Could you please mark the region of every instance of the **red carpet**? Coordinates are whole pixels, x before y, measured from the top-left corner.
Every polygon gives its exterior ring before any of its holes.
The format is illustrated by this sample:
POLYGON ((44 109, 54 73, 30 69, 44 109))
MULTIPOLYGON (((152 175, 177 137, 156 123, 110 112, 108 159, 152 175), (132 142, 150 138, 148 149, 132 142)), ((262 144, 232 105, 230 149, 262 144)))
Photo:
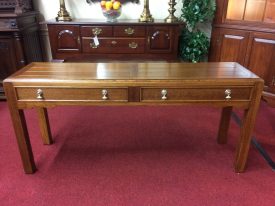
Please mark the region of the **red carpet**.
MULTIPOLYGON (((34 110, 27 110, 26 115, 38 171, 33 175, 25 175, 22 166, 6 103, 0 101, 0 206, 56 206, 89 206, 176 206, 180 205, 195 206, 275 206, 275 174, 255 148, 251 147, 246 172, 241 174, 233 173, 233 161, 236 141, 239 133, 238 126, 232 120, 228 145, 217 145, 216 139, 220 110, 215 108, 195 107, 61 107, 49 109, 49 113, 55 144, 48 146, 42 145, 38 127, 36 114, 34 110)), ((260 110, 254 136, 270 154, 275 160, 275 108, 268 107, 263 103, 260 110)))

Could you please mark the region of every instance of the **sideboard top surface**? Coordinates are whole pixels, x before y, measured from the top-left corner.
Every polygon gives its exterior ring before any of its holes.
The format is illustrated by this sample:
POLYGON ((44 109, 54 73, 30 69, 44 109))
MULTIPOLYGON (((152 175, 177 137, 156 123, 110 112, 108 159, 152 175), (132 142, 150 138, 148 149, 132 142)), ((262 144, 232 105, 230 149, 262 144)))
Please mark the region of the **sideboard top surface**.
POLYGON ((58 24, 56 25, 63 24, 91 24, 95 25, 97 24, 116 25, 134 24, 143 25, 164 25, 162 24, 168 25, 166 24, 173 25, 180 25, 185 23, 181 21, 176 22, 168 23, 163 19, 157 19, 153 21, 155 22, 139 22, 139 20, 137 19, 118 19, 118 21, 116 22, 107 22, 106 19, 73 19, 73 21, 67 21, 65 22, 61 21, 57 21, 53 19, 41 23, 44 24, 58 24))
POLYGON ((169 82, 169 81, 178 80, 180 81, 185 80, 199 81, 204 80, 221 80, 221 82, 224 80, 236 79, 245 80, 255 80, 260 78, 240 65, 232 62, 224 63, 199 63, 195 64, 191 63, 171 63, 159 62, 141 63, 123 62, 101 63, 57 63, 35 62, 28 65, 5 80, 5 82, 29 82, 27 81, 48 83, 53 82, 60 82, 75 81, 80 82, 110 80, 114 82, 121 80, 124 82, 130 81, 149 80, 157 80, 169 82))

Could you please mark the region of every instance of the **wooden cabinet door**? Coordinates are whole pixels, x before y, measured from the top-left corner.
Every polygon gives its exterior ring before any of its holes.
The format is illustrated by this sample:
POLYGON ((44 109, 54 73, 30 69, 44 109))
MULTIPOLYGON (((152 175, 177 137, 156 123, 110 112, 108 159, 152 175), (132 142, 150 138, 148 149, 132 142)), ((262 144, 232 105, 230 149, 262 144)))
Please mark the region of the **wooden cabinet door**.
POLYGON ((233 62, 237 62, 243 65, 244 65, 245 61, 245 55, 248 44, 249 36, 249 32, 237 30, 225 29, 214 29, 212 32, 210 53, 209 60, 210 61, 233 62))
POLYGON ((173 42, 173 27, 165 26, 151 26, 149 27, 148 28, 148 51, 151 53, 168 53, 172 52, 173 42))
POLYGON ((78 25, 48 25, 48 28, 50 36, 49 35, 52 52, 52 54, 54 59, 56 58, 58 59, 60 54, 62 56, 63 53, 76 54, 80 53, 81 51, 81 47, 79 27, 78 25))
POLYGON ((16 54, 14 48, 14 43, 12 38, 1 38, 0 41, 0 99, 3 99, 4 97, 4 93, 2 85, 3 80, 13 73, 17 70, 17 65, 16 54))
POLYGON ((245 66, 251 70, 253 72, 265 80, 265 85, 270 86, 274 85, 275 63, 275 34, 267 33, 258 33, 254 32, 256 33, 252 33, 249 41, 249 45, 250 45, 248 49, 247 54, 245 66))
POLYGON ((6 78, 17 70, 17 64, 16 66, 17 61, 15 57, 16 57, 14 49, 14 46, 13 39, 6 38, 4 39, 0 39, 0 60, 1 58, 0 65, 0 77, 1 81, 6 78))

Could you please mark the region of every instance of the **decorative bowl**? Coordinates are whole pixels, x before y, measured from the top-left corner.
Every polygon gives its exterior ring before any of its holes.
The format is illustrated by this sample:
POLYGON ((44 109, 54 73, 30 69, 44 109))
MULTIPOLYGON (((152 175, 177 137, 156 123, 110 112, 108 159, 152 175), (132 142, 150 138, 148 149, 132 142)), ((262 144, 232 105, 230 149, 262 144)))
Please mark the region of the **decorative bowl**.
POLYGON ((121 7, 118 9, 110 9, 108 10, 104 8, 102 8, 103 15, 107 18, 107 22, 116 22, 118 17, 121 15, 121 7))

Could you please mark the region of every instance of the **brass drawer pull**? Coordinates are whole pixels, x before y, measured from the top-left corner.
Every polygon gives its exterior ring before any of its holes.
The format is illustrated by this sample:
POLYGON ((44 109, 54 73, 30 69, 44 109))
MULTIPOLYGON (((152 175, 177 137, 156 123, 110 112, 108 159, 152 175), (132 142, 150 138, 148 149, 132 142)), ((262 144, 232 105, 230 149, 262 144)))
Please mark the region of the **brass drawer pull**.
POLYGON ((129 47, 133 49, 136 49, 138 46, 139 45, 135 42, 131 42, 130 44, 129 42, 129 47))
POLYGON ((108 91, 105 89, 103 89, 102 92, 102 98, 103 100, 107 100, 108 98, 108 91))
POLYGON ((102 30, 101 28, 96 28, 98 27, 92 29, 92 31, 93 35, 96 36, 100 34, 101 34, 102 30))
POLYGON ((135 30, 129 27, 130 28, 128 28, 124 30, 126 34, 130 35, 134 34, 135 30))
POLYGON ((168 93, 166 89, 162 89, 164 90, 161 90, 161 99, 163 100, 167 100, 167 95, 168 93))
POLYGON ((225 96, 226 94, 225 99, 227 100, 231 99, 231 90, 230 89, 226 89, 225 92, 225 96))
POLYGON ((37 97, 35 98, 40 99, 44 99, 43 94, 43 90, 42 89, 38 89, 37 92, 37 97))
POLYGON ((100 46, 98 46, 93 42, 91 42, 90 45, 91 48, 95 49, 99 47, 100 46))
POLYGON ((117 43, 117 41, 111 41, 112 46, 113 45, 116 45, 117 43))

